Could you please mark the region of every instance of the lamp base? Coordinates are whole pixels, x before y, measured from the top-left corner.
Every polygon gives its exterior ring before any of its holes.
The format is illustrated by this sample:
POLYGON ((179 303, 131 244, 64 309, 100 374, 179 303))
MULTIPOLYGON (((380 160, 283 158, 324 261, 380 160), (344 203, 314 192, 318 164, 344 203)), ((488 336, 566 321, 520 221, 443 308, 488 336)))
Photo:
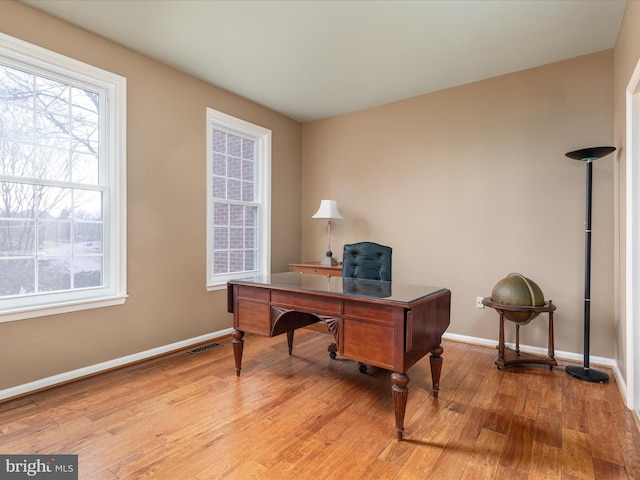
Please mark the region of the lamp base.
POLYGON ((330 257, 325 257, 320 263, 320 265, 325 266, 336 266, 339 264, 338 263, 332 256, 330 257))
POLYGON ((589 368, 585 368, 582 366, 566 366, 565 369, 568 374, 572 376, 585 381, 597 383, 601 383, 605 382, 609 380, 609 376, 604 372, 597 370, 589 368))

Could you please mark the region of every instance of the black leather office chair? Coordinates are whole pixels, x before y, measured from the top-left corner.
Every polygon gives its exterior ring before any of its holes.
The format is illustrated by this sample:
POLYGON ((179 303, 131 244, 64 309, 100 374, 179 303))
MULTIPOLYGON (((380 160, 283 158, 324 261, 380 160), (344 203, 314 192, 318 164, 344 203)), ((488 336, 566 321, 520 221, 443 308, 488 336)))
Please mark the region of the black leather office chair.
POLYGON ((343 252, 342 276, 348 278, 358 278, 376 280, 391 281, 391 266, 392 248, 372 242, 359 242, 361 243, 349 244, 344 245, 343 252))
MULTIPOLYGON (((392 248, 372 242, 360 242, 352 244, 345 244, 343 250, 342 268, 343 286, 348 279, 357 279, 391 281, 392 261, 392 248)), ((337 345, 333 343, 328 346, 330 358, 335 359, 337 355, 337 345)), ((366 365, 360 364, 360 371, 364 373, 367 369, 366 365)))

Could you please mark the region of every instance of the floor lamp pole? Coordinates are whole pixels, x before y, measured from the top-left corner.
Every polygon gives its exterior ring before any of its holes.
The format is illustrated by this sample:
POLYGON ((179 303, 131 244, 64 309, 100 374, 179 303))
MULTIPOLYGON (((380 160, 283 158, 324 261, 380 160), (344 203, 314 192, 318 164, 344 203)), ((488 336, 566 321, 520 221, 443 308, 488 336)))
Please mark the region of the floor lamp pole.
POLYGON ((585 224, 585 248, 584 303, 584 355, 583 366, 567 366, 566 371, 569 375, 586 381, 600 383, 608 381, 609 376, 604 372, 590 368, 589 363, 590 339, 590 313, 591 251, 591 235, 592 231, 591 227, 592 201, 592 173, 593 161, 612 153, 616 149, 613 147, 594 147, 571 152, 565 154, 570 158, 582 161, 586 163, 586 201, 585 224))

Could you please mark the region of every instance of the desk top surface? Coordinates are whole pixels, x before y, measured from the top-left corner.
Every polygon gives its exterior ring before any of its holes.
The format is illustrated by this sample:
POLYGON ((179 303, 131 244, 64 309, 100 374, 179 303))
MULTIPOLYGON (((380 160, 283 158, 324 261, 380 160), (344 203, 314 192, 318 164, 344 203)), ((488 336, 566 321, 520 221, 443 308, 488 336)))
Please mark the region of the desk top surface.
POLYGON ((231 284, 243 284, 298 291, 307 291, 365 298, 374 298, 392 302, 412 303, 420 299, 446 290, 446 288, 429 286, 372 280, 314 275, 287 272, 262 276, 258 276, 230 281, 231 284))

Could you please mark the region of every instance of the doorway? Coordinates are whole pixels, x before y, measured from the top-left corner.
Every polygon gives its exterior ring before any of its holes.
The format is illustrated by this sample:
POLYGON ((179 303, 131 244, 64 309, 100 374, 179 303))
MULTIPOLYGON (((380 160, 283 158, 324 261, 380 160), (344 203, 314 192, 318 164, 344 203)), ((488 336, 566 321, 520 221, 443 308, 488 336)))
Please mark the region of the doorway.
POLYGON ((626 136, 627 140, 626 151, 626 260, 627 267, 626 274, 626 353, 627 375, 627 406, 635 411, 636 415, 640 418, 640 349, 636 347, 640 345, 640 205, 640 61, 636 67, 627 88, 626 96, 627 112, 626 136))

